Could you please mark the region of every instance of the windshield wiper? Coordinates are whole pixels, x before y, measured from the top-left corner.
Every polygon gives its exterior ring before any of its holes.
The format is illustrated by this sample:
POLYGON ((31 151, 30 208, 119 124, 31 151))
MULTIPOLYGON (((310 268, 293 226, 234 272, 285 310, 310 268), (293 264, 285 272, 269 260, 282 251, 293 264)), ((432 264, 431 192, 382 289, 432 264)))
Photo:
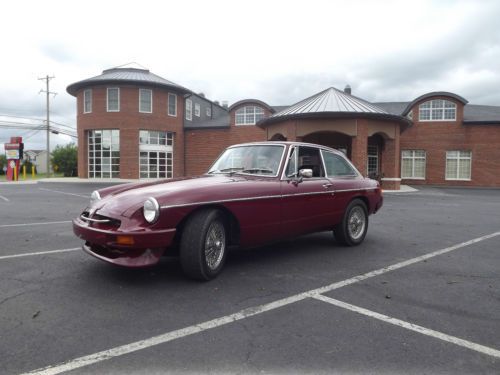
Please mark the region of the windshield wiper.
POLYGON ((267 174, 265 173, 271 174, 275 174, 275 173, 272 169, 266 168, 248 168, 250 169, 245 169, 241 172, 246 173, 262 173, 267 174))
POLYGON ((225 168, 220 170, 210 171, 209 174, 216 173, 234 173, 240 171, 241 171, 245 168, 241 167, 232 167, 230 168, 225 168))

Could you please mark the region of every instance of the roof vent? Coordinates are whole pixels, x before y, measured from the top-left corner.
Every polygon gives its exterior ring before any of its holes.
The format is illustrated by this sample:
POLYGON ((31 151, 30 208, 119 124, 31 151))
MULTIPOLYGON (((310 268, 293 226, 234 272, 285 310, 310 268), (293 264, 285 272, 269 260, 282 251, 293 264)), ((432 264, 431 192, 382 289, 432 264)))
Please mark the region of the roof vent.
POLYGON ((203 92, 199 92, 201 93, 198 93, 198 96, 205 98, 205 94, 203 92))
POLYGON ((351 87, 350 85, 346 85, 344 89, 344 93, 349 94, 347 95, 351 95, 352 89, 351 91, 351 87))
POLYGON ((215 99, 214 104, 219 105, 220 105, 220 104, 218 100, 216 100, 215 99))
POLYGON ((223 100, 222 103, 222 107, 227 108, 228 108, 228 101, 227 100, 223 100))

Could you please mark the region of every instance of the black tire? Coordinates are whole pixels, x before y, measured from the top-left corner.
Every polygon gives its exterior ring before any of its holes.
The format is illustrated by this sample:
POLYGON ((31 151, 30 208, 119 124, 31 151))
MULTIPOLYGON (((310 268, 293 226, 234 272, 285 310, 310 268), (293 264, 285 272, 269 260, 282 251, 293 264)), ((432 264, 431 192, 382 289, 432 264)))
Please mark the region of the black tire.
POLYGON ((216 277, 221 271, 225 262, 227 250, 227 232, 224 217, 220 211, 213 209, 208 209, 196 212, 187 221, 182 233, 180 244, 180 258, 182 269, 187 276, 194 279, 207 281, 216 277))
POLYGON ((348 246, 356 246, 362 243, 366 235, 368 227, 368 215, 365 203, 359 199, 355 199, 350 202, 345 211, 342 221, 334 227, 334 235, 336 239, 340 244, 348 246))

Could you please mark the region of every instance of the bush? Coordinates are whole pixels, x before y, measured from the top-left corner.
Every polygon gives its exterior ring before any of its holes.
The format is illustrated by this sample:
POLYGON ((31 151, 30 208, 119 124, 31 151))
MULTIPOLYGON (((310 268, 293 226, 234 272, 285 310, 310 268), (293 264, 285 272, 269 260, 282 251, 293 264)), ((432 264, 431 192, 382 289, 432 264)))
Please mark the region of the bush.
POLYGON ((75 176, 77 172, 77 146, 73 143, 63 146, 57 146, 55 150, 52 151, 51 156, 51 161, 53 170, 59 172, 63 173, 64 176, 67 177, 75 176))
POLYGON ((7 166, 7 160, 5 155, 0 155, 0 175, 4 175, 3 168, 7 166))

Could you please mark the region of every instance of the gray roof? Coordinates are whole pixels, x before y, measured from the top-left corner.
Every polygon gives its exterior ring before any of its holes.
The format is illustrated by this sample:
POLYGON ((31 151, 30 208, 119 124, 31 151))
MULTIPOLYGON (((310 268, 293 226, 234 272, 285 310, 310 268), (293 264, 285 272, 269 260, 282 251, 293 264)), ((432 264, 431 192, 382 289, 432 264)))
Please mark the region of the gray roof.
POLYGON ((475 105, 469 104, 464 107, 464 123, 487 123, 496 123, 500 124, 500 106, 475 105))
POLYGON ((385 110, 361 99, 348 94, 333 87, 331 87, 323 91, 301 101, 273 115, 272 118, 301 114, 327 112, 358 113, 368 113, 389 114, 385 110))
MULTIPOLYGON (((487 123, 496 123, 500 124, 500 106, 493 106, 469 104, 464 105, 464 123, 474 124, 487 123)), ((406 109, 413 101, 411 102, 385 102, 373 103, 376 105, 384 109, 388 112, 395 115, 403 115, 406 109)))
POLYGON ((186 88, 152 73, 148 69, 126 68, 111 68, 103 71, 101 75, 86 79, 72 84, 67 87, 67 92, 72 95, 76 96, 77 91, 84 87, 101 84, 109 84, 128 83, 164 87, 185 93, 190 93, 191 91, 186 88))
POLYGON ((188 121, 185 122, 184 127, 186 129, 207 129, 230 128, 230 114, 224 114, 214 119, 192 123, 188 121))

